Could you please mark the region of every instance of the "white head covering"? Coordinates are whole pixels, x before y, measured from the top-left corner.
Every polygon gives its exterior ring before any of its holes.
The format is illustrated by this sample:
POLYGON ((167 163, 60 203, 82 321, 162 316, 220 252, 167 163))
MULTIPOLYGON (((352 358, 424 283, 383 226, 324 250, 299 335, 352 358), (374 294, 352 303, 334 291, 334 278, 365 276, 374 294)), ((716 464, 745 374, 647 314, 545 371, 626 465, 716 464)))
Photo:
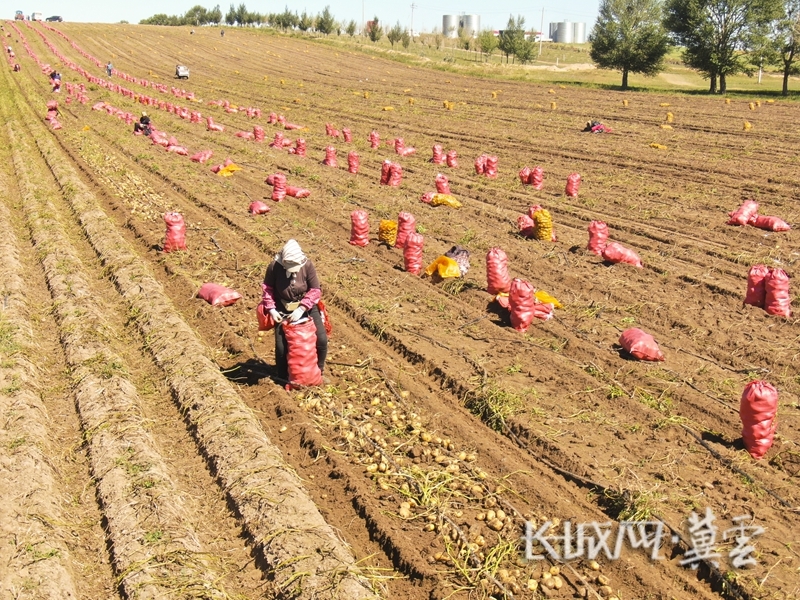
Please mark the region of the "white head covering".
POLYGON ((297 273, 308 260, 297 241, 290 238, 274 259, 283 266, 287 273, 297 273))

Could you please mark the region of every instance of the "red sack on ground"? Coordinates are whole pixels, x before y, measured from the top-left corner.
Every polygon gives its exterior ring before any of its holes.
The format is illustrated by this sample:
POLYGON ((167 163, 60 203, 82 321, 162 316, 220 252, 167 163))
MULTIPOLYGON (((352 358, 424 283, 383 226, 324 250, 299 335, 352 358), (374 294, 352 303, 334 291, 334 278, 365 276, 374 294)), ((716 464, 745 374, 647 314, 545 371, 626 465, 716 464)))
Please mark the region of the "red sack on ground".
POLYGON ((270 147, 283 148, 284 146, 284 136, 282 132, 278 131, 279 132, 275 132, 273 141, 269 145, 270 147))
POLYGON ((430 191, 425 193, 420 197, 420 201, 423 202, 427 204, 431 204, 433 198, 436 194, 436 192, 430 191))
POLYGON ((496 178, 498 173, 497 169, 498 161, 498 156, 487 156, 484 171, 485 176, 491 178, 496 178))
POLYGON ((270 174, 272 175, 268 175, 265 179, 265 183, 271 186, 274 186, 274 174, 270 174))
POLYGON ((530 175, 529 180, 529 184, 536 190, 543 190, 543 171, 542 167, 537 166, 532 169, 530 175))
POLYGON ((791 300, 789 293, 789 278, 786 272, 782 269, 776 268, 772 268, 764 279, 765 292, 764 303, 764 309, 768 314, 778 316, 789 318, 792 316, 791 300))
POLYGON ((306 142, 304 138, 298 138, 295 142, 295 147, 290 149, 289 152, 298 156, 302 157, 306 157, 306 142))
POLYGON ((458 159, 456 150, 452 150, 447 152, 445 157, 447 166, 451 168, 458 168, 458 159))
POLYGON ((178 145, 170 145, 165 149, 169 152, 175 153, 182 156, 188 156, 188 151, 185 147, 178 145))
POLYGON ((403 255, 404 259, 404 267, 406 271, 414 275, 419 275, 423 267, 423 249, 424 239, 422 235, 415 232, 410 232, 406 238, 403 255))
POLYGON ((58 108, 58 102, 55 100, 51 100, 46 103, 46 107, 48 111, 55 110, 59 109, 58 108))
POLYGON ((330 145, 325 148, 325 157, 322 162, 323 164, 334 168, 338 166, 336 154, 336 149, 330 145))
POLYGON ((619 339, 619 343, 625 351, 634 357, 640 360, 651 361, 663 361, 665 358, 654 338, 649 334, 637 328, 629 328, 622 333, 619 339))
POLYGON ((209 116, 206 120, 207 120, 207 130, 210 131, 215 131, 219 132, 224 131, 224 126, 216 124, 214 122, 213 118, 209 116))
POLYGON ((449 185, 449 181, 447 177, 440 173, 435 176, 435 184, 437 193, 451 195, 451 191, 449 185))
POLYGON ((276 124, 278 121, 277 115, 275 112, 271 112, 268 117, 267 123, 271 124, 276 124))
POLYGON ((608 242, 608 227, 606 223, 601 221, 594 220, 588 225, 589 237, 589 241, 587 247, 589 251, 601 257, 608 242))
POLYGON ((368 213, 363 210, 356 210, 351 213, 351 234, 349 244, 364 247, 369 244, 369 224, 368 213))
POLYGON ((242 297, 240 293, 221 285, 213 283, 204 283, 201 287, 197 294, 197 296, 205 300, 213 306, 227 306, 233 304, 242 297))
POLYGON ((256 215, 265 214, 270 212, 270 208, 264 203, 260 201, 253 201, 249 206, 249 210, 250 214, 256 215))
POLYGON ((273 330, 276 324, 272 316, 263 303, 261 303, 256 307, 256 311, 258 326, 258 331, 268 331, 273 330))
POLYGON ((380 137, 377 131, 373 131, 369 134, 368 138, 370 145, 371 149, 378 149, 380 141, 380 137))
POLYGON ((745 447, 751 456, 755 459, 761 459, 771 447, 777 426, 776 418, 778 405, 778 393, 775 387, 766 381, 755 380, 745 386, 740 403, 740 416, 742 423, 742 436, 745 447))
POLYGON ((271 197, 272 201, 281 201, 285 199, 286 193, 286 175, 282 173, 275 173, 273 176, 273 189, 271 197))
POLYGON ((761 229, 776 232, 788 231, 792 228, 787 223, 778 217, 774 216, 753 215, 748 222, 751 225, 761 229))
POLYGON ((726 224, 733 225, 746 226, 751 218, 756 215, 759 205, 758 203, 753 200, 748 200, 743 203, 740 206, 737 210, 729 213, 729 220, 726 224))
POLYGON ((765 304, 766 291, 765 284, 765 279, 769 274, 770 270, 767 266, 759 264, 751 266, 748 273, 746 296, 744 300, 744 304, 752 305, 763 309, 765 304))
POLYGON ((191 161, 201 163, 205 163, 213 154, 213 150, 204 150, 206 151, 201 151, 191 156, 190 159, 191 161))
POLYGON ((474 162, 474 166, 476 174, 483 174, 485 171, 487 155, 483 154, 476 158, 474 162))
POLYGON ((185 236, 186 232, 186 228, 184 218, 180 213, 174 212, 166 212, 163 217, 166 224, 166 231, 163 249, 167 253, 178 250, 186 250, 185 236))
POLYGON ((527 329, 535 317, 534 313, 536 304, 535 291, 532 285, 528 282, 518 278, 514 278, 510 283, 509 296, 509 306, 511 322, 513 328, 518 331, 524 333, 527 329))
POLYGON ((343 128, 342 130, 342 134, 344 142, 349 143, 353 142, 352 141, 352 134, 350 129, 348 128, 343 128))
POLYGON ((639 268, 643 266, 640 258, 634 251, 627 248, 616 242, 609 242, 603 250, 602 257, 606 260, 613 263, 623 263, 630 264, 639 268))
POLYGON ((404 139, 402 138, 395 138, 394 143, 394 149, 397 154, 402 154, 403 151, 405 147, 404 139))
POLYGON ((398 153, 402 156, 409 156, 415 153, 416 151, 415 147, 410 147, 406 146, 398 153))
POLYGON ((434 144, 432 150, 432 157, 430 161, 434 164, 440 165, 445 163, 445 159, 444 155, 443 148, 440 144, 434 144))
POLYGON ((403 172, 402 167, 398 164, 392 162, 389 172, 388 185, 390 186, 397 187, 401 185, 403 172))
POLYGON ((508 258, 505 252, 499 247, 494 247, 489 250, 486 257, 487 287, 488 293, 494 296, 502 292, 509 292, 511 282, 508 273, 508 258))
POLYGON ((265 132, 262 126, 257 125, 253 127, 253 137, 256 142, 263 142, 265 139, 265 132))
POLYGON ((520 180, 523 185, 526 185, 530 183, 530 177, 531 171, 530 167, 525 166, 519 171, 518 175, 520 180))
POLYGON ((398 225, 395 247, 400 248, 404 248, 405 242, 409 234, 416 232, 416 223, 415 218, 411 213, 405 212, 400 212, 397 219, 398 225))
POLYGON ((382 164, 381 168, 381 172, 380 183, 384 185, 388 185, 391 169, 392 163, 387 158, 382 164))
POLYGON ((315 386, 323 384, 322 375, 317 363, 316 340, 316 326, 313 319, 308 318, 305 322, 297 323, 284 322, 283 326, 287 347, 287 358, 290 384, 286 385, 288 389, 305 386, 315 386))
POLYGON ((528 215, 520 215, 517 220, 517 225, 519 234, 526 238, 533 238, 535 229, 535 224, 532 218, 528 215))
POLYGON ((357 174, 359 170, 360 166, 360 157, 356 151, 350 151, 348 154, 348 172, 353 174, 357 174))
POLYGON ((581 181, 581 176, 577 173, 573 173, 568 176, 565 191, 566 196, 571 197, 577 197, 581 181))
POLYGON ((253 139, 254 135, 252 132, 248 131, 239 131, 234 134, 237 137, 245 139, 253 139))
POLYGON ((294 186, 286 185, 285 191, 287 196, 303 199, 309 197, 311 192, 307 189, 294 186))

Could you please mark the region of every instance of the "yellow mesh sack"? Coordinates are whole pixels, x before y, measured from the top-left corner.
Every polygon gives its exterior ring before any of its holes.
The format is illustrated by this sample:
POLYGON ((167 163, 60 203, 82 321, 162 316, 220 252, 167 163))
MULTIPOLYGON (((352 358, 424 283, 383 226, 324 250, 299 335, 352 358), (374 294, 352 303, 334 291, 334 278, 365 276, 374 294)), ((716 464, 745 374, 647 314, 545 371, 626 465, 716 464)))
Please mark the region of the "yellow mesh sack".
POLYGON ((462 204, 453 196, 449 194, 440 194, 436 193, 432 198, 430 204, 433 206, 447 206, 453 208, 461 208, 462 204))
POLYGON ((381 220, 379 226, 378 237, 381 242, 386 244, 391 247, 394 247, 396 241, 398 225, 396 221, 388 220, 381 220))
POLYGON ((552 239, 553 229, 552 217, 547 209, 540 209, 533 213, 534 229, 534 235, 535 239, 543 241, 549 241, 552 239))
POLYGON ((217 175, 224 177, 228 177, 232 176, 235 171, 242 170, 242 168, 235 164, 229 164, 218 171, 217 175))
POLYGON ((553 304, 554 308, 563 308, 563 306, 556 298, 552 296, 548 293, 542 290, 536 290, 534 294, 537 300, 541 303, 549 303, 553 304))
POLYGON ((431 276, 436 271, 441 279, 460 277, 460 269, 457 262, 451 258, 443 255, 440 256, 426 268, 425 275, 431 276))

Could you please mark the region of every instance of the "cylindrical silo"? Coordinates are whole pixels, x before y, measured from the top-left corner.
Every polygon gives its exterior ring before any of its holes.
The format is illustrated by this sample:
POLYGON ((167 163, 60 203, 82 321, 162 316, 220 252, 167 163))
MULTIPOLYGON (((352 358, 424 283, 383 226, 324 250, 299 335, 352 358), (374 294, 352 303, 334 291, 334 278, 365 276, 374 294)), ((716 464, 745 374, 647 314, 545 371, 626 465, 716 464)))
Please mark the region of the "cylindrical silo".
POLYGON ((470 37, 475 37, 479 34, 480 30, 480 16, 472 14, 473 15, 464 15, 462 18, 462 27, 464 31, 465 36, 470 37))
POLYGON ((558 23, 557 31, 557 43, 573 43, 573 24, 568 21, 558 23))
POLYGON ((574 22, 573 25, 573 42, 578 44, 582 44, 586 42, 586 22, 574 22))
POLYGON ((556 36, 557 34, 558 23, 556 22, 551 22, 549 25, 549 39, 555 42, 557 42, 558 41, 556 36))
POLYGON ((457 38, 458 34, 459 22, 459 17, 456 15, 443 15, 442 22, 442 32, 445 37, 457 38))

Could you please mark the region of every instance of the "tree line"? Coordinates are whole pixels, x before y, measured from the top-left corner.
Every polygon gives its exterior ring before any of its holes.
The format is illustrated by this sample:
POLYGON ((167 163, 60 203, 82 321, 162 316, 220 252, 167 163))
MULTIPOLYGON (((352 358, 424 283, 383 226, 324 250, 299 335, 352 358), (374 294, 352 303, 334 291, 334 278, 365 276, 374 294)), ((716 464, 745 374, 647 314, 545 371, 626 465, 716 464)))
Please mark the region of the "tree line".
POLYGON ((698 71, 709 81, 709 93, 727 93, 727 77, 738 74, 752 75, 763 66, 777 66, 783 73, 783 94, 788 95, 789 76, 800 73, 797 57, 800 50, 800 0, 601 0, 599 17, 589 37, 591 59, 601 68, 622 71, 622 88, 627 89, 629 72, 653 76, 665 69, 664 59, 671 46, 676 44, 682 48, 681 57, 684 64, 698 71))

